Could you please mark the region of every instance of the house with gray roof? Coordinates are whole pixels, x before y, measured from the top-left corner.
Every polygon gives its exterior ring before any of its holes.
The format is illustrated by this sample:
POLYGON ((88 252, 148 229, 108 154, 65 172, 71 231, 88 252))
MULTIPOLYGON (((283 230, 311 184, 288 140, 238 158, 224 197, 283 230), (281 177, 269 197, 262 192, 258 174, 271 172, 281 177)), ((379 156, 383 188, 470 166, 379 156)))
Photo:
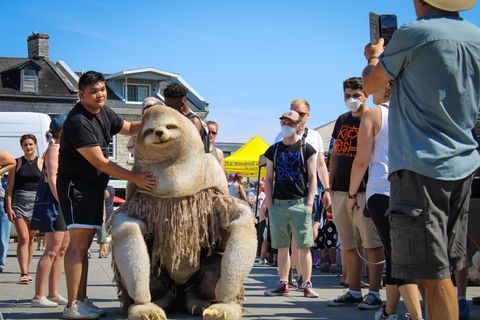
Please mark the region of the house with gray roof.
POLYGON ((37 112, 51 114, 57 114, 68 111, 78 99, 77 92, 77 84, 71 81, 65 76, 61 62, 56 64, 51 61, 48 56, 48 35, 35 33, 29 36, 27 41, 28 47, 28 58, 20 58, 0 57, 0 111, 20 111, 37 112))
MULTIPOLYGON (((0 57, 0 111, 16 111, 45 113, 51 116, 68 112, 78 100, 78 82, 81 72, 75 72, 63 61, 54 62, 49 59, 49 34, 34 33, 27 38, 28 58, 22 58, 0 57)), ((131 70, 126 70, 111 74, 105 74, 108 97, 107 105, 127 121, 139 120, 141 116, 141 104, 146 97, 155 96, 164 102, 163 91, 167 85, 175 82, 183 84, 189 91, 187 97, 190 109, 203 119, 207 116, 209 103, 184 80, 179 74, 165 71, 154 68, 142 68, 131 70)), ((109 157, 122 166, 129 167, 133 164, 133 158, 126 148, 128 137, 119 135, 114 137, 109 149, 109 157)))

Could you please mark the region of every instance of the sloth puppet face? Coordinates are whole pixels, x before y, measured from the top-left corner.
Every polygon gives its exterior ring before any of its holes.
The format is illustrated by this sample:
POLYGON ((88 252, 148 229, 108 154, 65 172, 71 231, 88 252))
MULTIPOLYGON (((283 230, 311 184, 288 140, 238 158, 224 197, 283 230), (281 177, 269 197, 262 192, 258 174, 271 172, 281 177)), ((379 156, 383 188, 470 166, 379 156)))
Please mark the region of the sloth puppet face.
POLYGON ((136 148, 135 154, 136 158, 154 162, 166 160, 178 160, 185 157, 194 157, 203 151, 203 145, 199 134, 192 121, 176 110, 166 106, 153 106, 147 110, 143 116, 141 127, 137 135, 136 148))

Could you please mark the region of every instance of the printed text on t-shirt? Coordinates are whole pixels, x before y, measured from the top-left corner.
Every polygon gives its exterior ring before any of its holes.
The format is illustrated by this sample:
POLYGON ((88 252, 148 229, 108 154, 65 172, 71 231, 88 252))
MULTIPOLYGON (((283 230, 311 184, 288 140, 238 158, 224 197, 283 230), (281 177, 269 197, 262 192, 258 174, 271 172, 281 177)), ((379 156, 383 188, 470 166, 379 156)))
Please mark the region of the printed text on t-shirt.
POLYGON ((339 131, 339 133, 335 140, 335 148, 337 156, 350 157, 355 157, 357 149, 357 136, 359 128, 355 126, 346 125, 342 125, 339 131))
POLYGON ((276 178, 280 181, 290 180, 294 181, 301 178, 302 169, 301 171, 302 166, 301 155, 299 151, 285 151, 278 154, 277 158, 276 167, 275 174, 276 172, 276 178))

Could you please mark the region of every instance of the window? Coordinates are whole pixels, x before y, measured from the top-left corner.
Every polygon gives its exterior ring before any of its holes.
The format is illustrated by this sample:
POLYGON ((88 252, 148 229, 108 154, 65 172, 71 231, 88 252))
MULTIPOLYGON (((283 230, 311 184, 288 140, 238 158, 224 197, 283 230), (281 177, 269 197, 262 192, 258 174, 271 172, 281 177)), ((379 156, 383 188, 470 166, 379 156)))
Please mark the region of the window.
POLYGON ((150 96, 150 86, 148 85, 144 85, 128 84, 127 87, 127 101, 136 102, 141 102, 146 98, 150 96))
POLYGON ((116 136, 114 136, 113 135, 112 140, 108 146, 107 150, 107 154, 109 159, 115 159, 116 157, 116 136))
POLYGON ((22 70, 22 91, 25 92, 37 92, 38 90, 37 74, 36 70, 27 68, 26 68, 22 70))

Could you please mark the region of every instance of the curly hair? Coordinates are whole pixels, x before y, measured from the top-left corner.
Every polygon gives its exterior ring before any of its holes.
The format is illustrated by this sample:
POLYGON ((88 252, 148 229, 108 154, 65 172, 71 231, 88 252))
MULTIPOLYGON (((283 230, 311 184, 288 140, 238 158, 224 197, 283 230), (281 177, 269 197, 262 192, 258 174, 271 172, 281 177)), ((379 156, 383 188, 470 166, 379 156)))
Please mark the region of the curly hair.
POLYGON ((186 87, 179 83, 171 83, 165 88, 164 93, 164 97, 167 98, 182 98, 186 96, 188 92, 188 90, 186 87))
POLYGON ((363 90, 362 79, 361 77, 353 77, 346 79, 343 83, 343 90, 347 89, 348 88, 355 90, 363 90))

